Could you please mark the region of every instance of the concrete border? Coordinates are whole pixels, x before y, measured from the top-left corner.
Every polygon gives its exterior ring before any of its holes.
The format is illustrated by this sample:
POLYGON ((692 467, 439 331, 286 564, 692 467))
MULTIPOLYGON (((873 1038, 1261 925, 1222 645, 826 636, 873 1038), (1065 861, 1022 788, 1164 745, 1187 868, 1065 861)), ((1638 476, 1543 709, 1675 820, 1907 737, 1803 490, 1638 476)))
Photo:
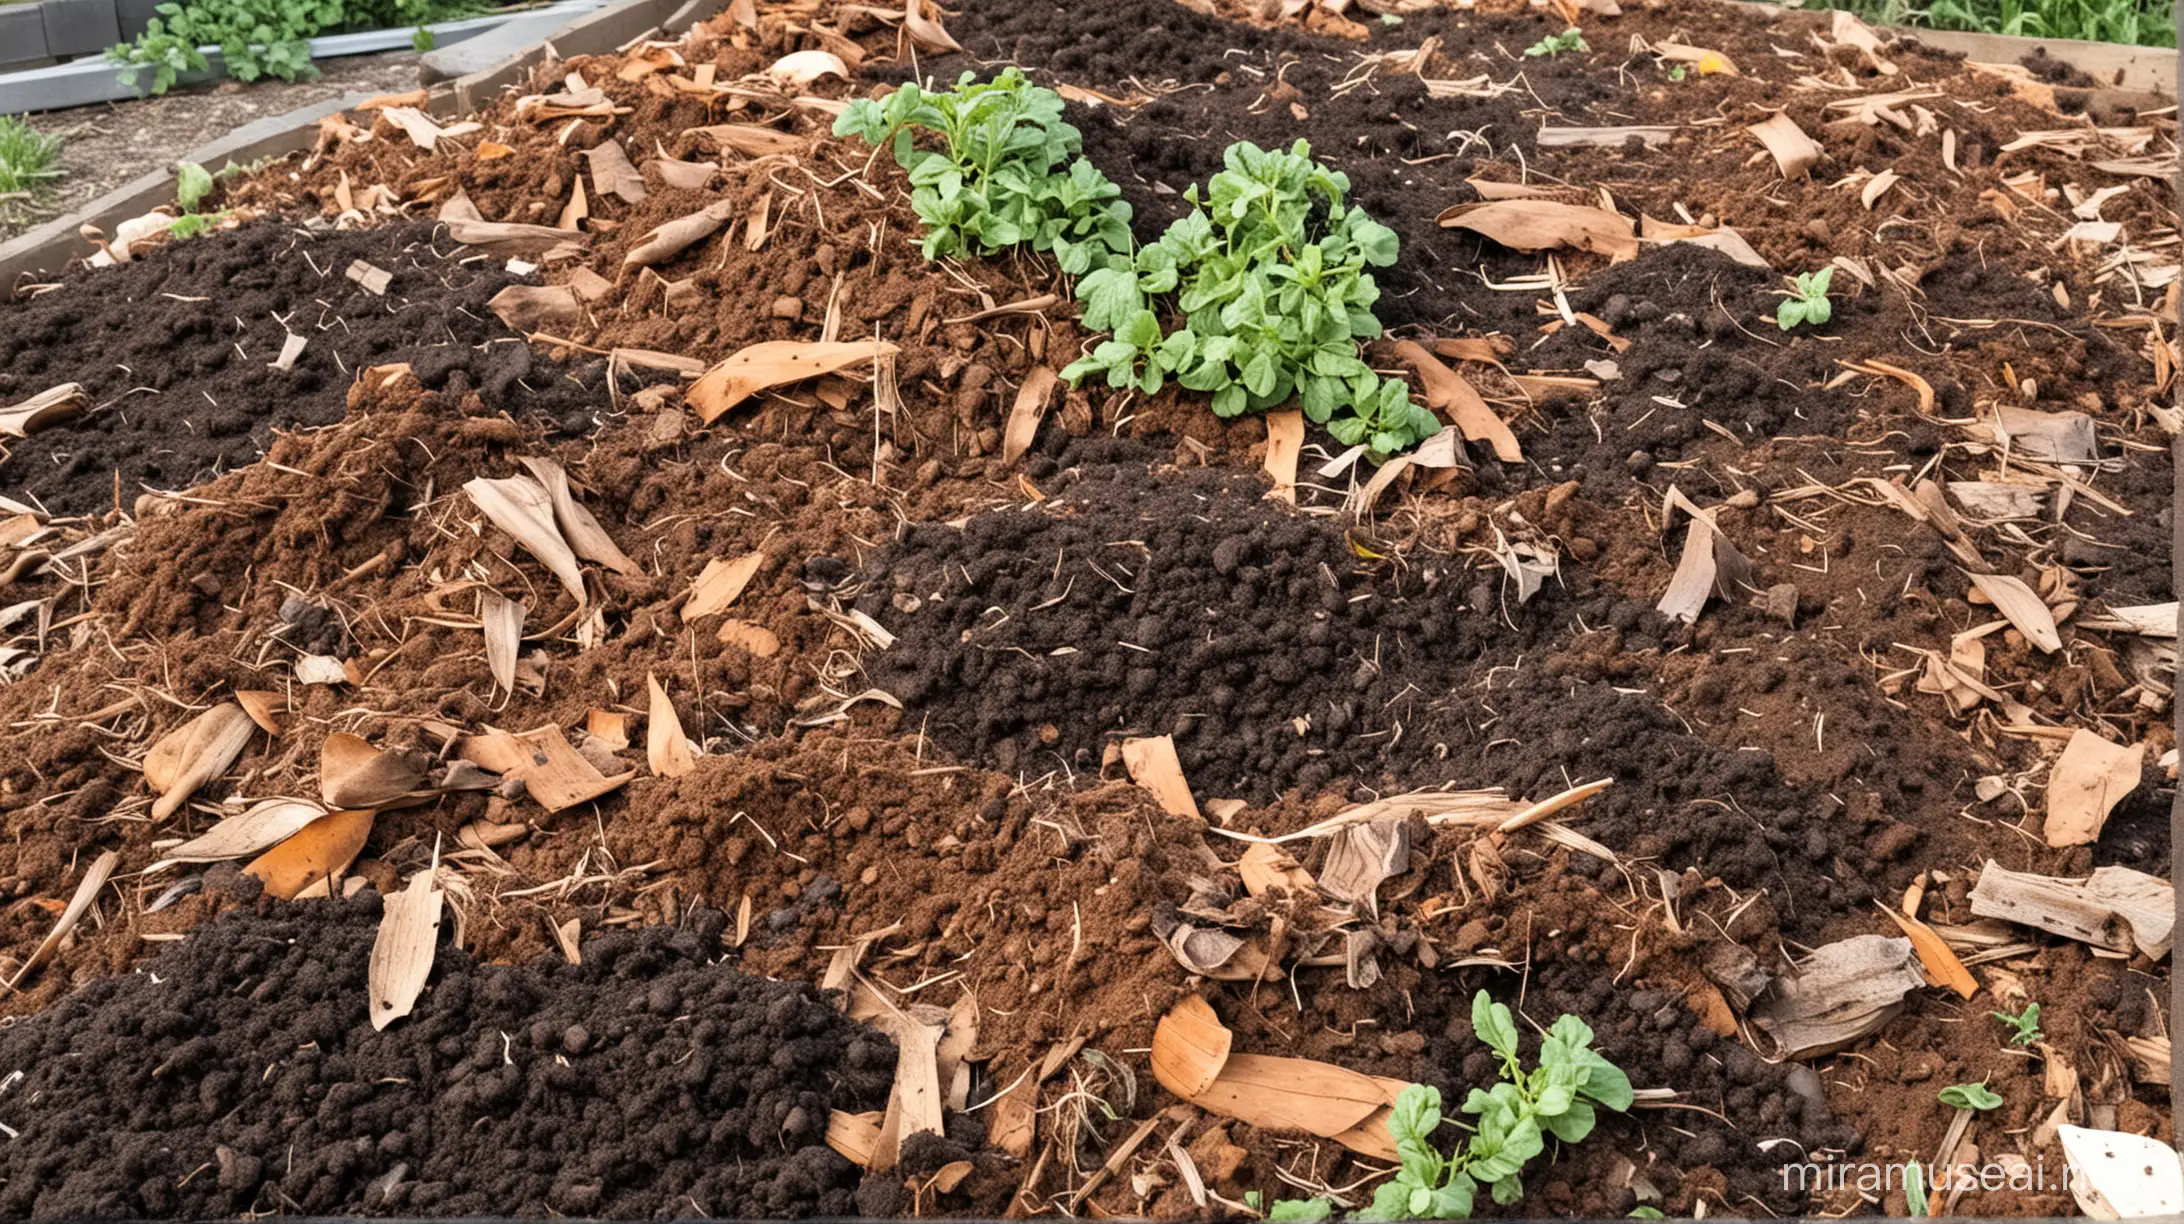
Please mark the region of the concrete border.
MULTIPOLYGON (((529 45, 512 50, 484 68, 432 89, 426 108, 437 115, 468 112, 488 102, 545 56, 548 45, 562 55, 605 53, 659 30, 678 33, 726 7, 727 0, 614 0, 610 4, 561 22, 548 32, 532 31, 529 45)), ((0 300, 5 300, 25 274, 58 274, 69 262, 89 256, 95 248, 78 233, 87 222, 109 231, 118 222, 147 212, 173 198, 173 171, 165 167, 139 177, 67 214, 0 244, 0 300)), ((306 150, 316 142, 319 119, 366 101, 367 95, 351 94, 241 126, 225 137, 178 157, 216 170, 231 162, 241 164, 306 150)))

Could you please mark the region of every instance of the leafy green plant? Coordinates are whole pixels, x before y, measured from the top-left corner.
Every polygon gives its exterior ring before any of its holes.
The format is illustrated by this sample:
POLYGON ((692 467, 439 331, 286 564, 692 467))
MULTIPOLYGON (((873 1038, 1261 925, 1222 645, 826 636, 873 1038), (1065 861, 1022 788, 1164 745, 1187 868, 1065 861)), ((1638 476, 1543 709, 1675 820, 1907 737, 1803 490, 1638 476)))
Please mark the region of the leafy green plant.
POLYGON ((1777 322, 1781 330, 1788 331, 1801 324, 1819 325, 1828 322, 1832 316, 1832 304, 1827 296, 1834 266, 1830 265, 1814 273, 1802 273, 1784 280, 1790 287, 1789 293, 1778 307, 1777 322))
POLYGON ((1223 418, 1271 408, 1296 397, 1305 415, 1347 445, 1363 443, 1383 455, 1406 449, 1440 429, 1433 413, 1412 403, 1405 383, 1382 379, 1357 355, 1356 340, 1378 337, 1382 329, 1371 309, 1380 293, 1368 268, 1390 266, 1399 251, 1396 234, 1348 203, 1348 177, 1311 159, 1309 143, 1299 139, 1288 152, 1263 150, 1245 141, 1230 146, 1202 201, 1195 184, 1184 195, 1193 210, 1173 222, 1158 241, 1085 274, 1076 287, 1086 326, 1114 334, 1062 372, 1073 385, 1098 374, 1110 385, 1154 393, 1171 377, 1188 390, 1211 392, 1214 411, 1223 418))
POLYGON ((196 209, 214 189, 216 178, 225 176, 229 170, 224 169, 218 177, 197 163, 181 162, 176 164, 176 202, 181 214, 168 227, 168 234, 177 239, 193 237, 209 230, 228 214, 224 209, 212 214, 201 214, 196 209))
POLYGON ((2073 39, 2168 47, 2176 45, 2174 0, 1935 0, 1929 7, 1920 7, 1905 0, 1830 0, 1818 7, 1847 9, 1878 25, 1906 25, 2056 39, 2073 39))
POLYGON ((225 73, 247 83, 270 75, 289 82, 314 74, 308 40, 321 33, 415 25, 428 41, 423 24, 486 10, 484 0, 171 0, 156 7, 159 14, 134 41, 113 46, 105 53, 125 85, 154 94, 166 93, 183 73, 210 71, 210 61, 200 48, 218 46, 225 73))
POLYGON ((1990 1012, 1991 1016, 2010 1026, 2015 1030, 2010 1039, 2010 1045, 2030 1046, 2044 1039, 2040 1021, 2041 1005, 2036 1002, 2028 1002, 2023 1011, 2015 1015, 2000 1011, 1990 1012))
POLYGON ((62 173, 58 164, 64 139, 36 129, 19 116, 0 116, 0 208, 11 199, 30 199, 43 194, 62 173))
POLYGON ((1590 48, 1579 29, 1572 27, 1559 34, 1546 37, 1526 49, 1524 55, 1531 58, 1551 57, 1572 51, 1589 52, 1590 48))
POLYGON ((1905 1165, 1905 1186, 1908 1214, 1912 1217, 1925 1217, 1930 1214, 1923 1170, 1915 1159, 1905 1165))
MULTIPOLYGON (((1477 1188, 1485 1183, 1497 1204, 1515 1203, 1522 1195, 1521 1171, 1526 1162, 1543 1151, 1547 1134, 1567 1143, 1581 1142, 1596 1126, 1596 1106, 1621 1112, 1635 1099, 1627 1075, 1590 1047, 1594 1033, 1580 1019, 1566 1014, 1557 1019, 1541 1043, 1538 1065, 1527 1072, 1519 1056, 1519 1034, 1510 1010, 1480 990, 1473 999, 1474 1032, 1502 1059, 1502 1077, 1489 1089, 1471 1088, 1461 1111, 1477 1116, 1470 1135, 1444 1157, 1432 1140, 1443 1119, 1441 1095, 1434 1087, 1412 1084, 1398 1094, 1388 1126, 1399 1156, 1399 1171, 1376 1189, 1372 1205, 1352 1215, 1355 1220, 1465 1219, 1472 1214, 1477 1188)), ((1269 1219, 1325 1220, 1333 1206, 1322 1199, 1276 1204, 1269 1219)))
POLYGON ((1958 1108, 1982 1111, 1991 1110, 2003 1104, 2003 1098, 1991 1090, 1982 1081, 1952 1085, 1943 1089, 1937 1094, 1942 1103, 1958 1108))
POLYGON ((1651 1206, 1640 1206, 1627 1213, 1626 1218, 1651 1219, 1664 1219, 1664 1215, 1659 1209, 1651 1206))
POLYGON ((858 99, 836 121, 833 134, 892 148, 897 163, 910 174, 913 207, 926 228, 922 251, 928 260, 954 254, 993 255, 1023 243, 1054 255, 1062 270, 1075 276, 1131 250, 1130 206, 1120 199, 1120 189, 1080 155, 1079 131, 1062 120, 1063 102, 1056 92, 1030 84, 1013 66, 985 84, 966 71, 951 91, 928 92, 909 82, 880 100, 858 99), (919 148, 912 139, 919 129, 941 135, 940 149, 919 148))

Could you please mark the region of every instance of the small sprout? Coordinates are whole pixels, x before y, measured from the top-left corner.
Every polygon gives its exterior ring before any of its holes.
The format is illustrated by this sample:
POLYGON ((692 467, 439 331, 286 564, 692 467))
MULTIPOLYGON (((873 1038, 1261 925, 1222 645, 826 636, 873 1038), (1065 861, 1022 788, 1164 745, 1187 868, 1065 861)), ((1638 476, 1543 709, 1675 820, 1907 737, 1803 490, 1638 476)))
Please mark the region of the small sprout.
POLYGON ((1262 1210, 1262 1193, 1255 1189, 1246 1192, 1242 1198, 1245 1205, 1255 1211, 1262 1210))
POLYGON ((1668 76, 1673 81, 1681 81, 1685 79, 1687 75, 1687 71, 1684 65, 1678 64, 1669 69, 1668 76))
POLYGON ((1957 1108, 1981 1111, 1991 1110, 2003 1104, 2003 1098, 1988 1088, 1983 1082, 1958 1084, 1942 1089, 1938 1095, 1940 1102, 1957 1108))
POLYGON ((2040 1025, 2040 1003, 2030 1001, 2021 1013, 2014 1015, 2000 1011, 1990 1012, 1991 1016, 2013 1027, 2015 1031, 2009 1040, 2012 1045, 2029 1046, 2043 1040, 2043 1035, 2040 1025))
POLYGON ((1534 58, 1555 56, 1570 51, 1589 52, 1590 48, 1579 29, 1571 27, 1559 34, 1544 38, 1524 51, 1525 56, 1534 58))
POLYGON ((1802 324, 1820 325, 1828 322, 1832 316, 1832 305, 1827 296, 1833 270, 1832 265, 1813 273, 1803 273, 1785 280, 1791 289, 1778 308, 1777 321, 1781 330, 1788 331, 1802 324))
POLYGON ((1905 1186, 1908 1214, 1913 1217, 1926 1217, 1929 1213, 1928 1202, 1923 1171, 1916 1160, 1912 1160, 1905 1166, 1905 1186))
POLYGON ((1626 1218, 1649 1219, 1660 1219, 1665 1218, 1662 1212, 1657 1208, 1650 1206, 1639 1206, 1628 1213, 1626 1218))
POLYGON ((1332 1202, 1322 1196, 1306 1200, 1287 1200, 1275 1203, 1267 1215, 1267 1219, 1278 1221, 1299 1221, 1314 1222, 1327 1220, 1332 1212, 1332 1202))
POLYGON ((176 201, 184 213, 195 212, 198 205, 214 186, 213 176, 201 165, 191 162, 180 162, 176 169, 176 201))

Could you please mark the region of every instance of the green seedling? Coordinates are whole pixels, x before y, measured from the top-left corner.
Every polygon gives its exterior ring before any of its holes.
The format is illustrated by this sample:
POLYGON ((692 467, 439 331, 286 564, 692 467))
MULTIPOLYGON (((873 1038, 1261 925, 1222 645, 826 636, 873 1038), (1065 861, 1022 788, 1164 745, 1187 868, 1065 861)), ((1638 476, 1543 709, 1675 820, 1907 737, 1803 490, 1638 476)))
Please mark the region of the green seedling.
POLYGON ((1804 273, 1785 279, 1791 290, 1778 307, 1777 320, 1780 330, 1788 331, 1802 324, 1820 325, 1829 321, 1832 316, 1832 304, 1827 296, 1833 272, 1832 265, 1813 273, 1804 273))
POLYGON ((1923 1170, 1915 1159, 1907 1163, 1905 1169, 1905 1189, 1908 1213, 1911 1217, 1922 1218, 1930 1215, 1923 1170))
POLYGON ((180 239, 197 236, 209 230, 227 215, 226 210, 208 214, 198 213, 197 208, 212 191, 217 177, 202 166, 191 162, 181 162, 176 165, 176 202, 181 214, 168 226, 168 235, 180 239))
MULTIPOLYGON (((1471 1133, 1444 1157, 1433 1140, 1443 1120, 1441 1095, 1434 1087, 1412 1084, 1398 1094, 1388 1126, 1400 1159, 1397 1173, 1377 1188, 1371 1206, 1352 1215, 1355 1220, 1383 1221, 1469 1218, 1479 1186, 1486 1185, 1496 1203, 1508 1205, 1522 1198, 1521 1169, 1543 1151, 1549 1134, 1566 1143, 1579 1143, 1595 1128, 1597 1106, 1621 1112, 1635 1099, 1627 1075, 1591 1048, 1593 1033, 1581 1020, 1567 1014, 1557 1019, 1542 1042, 1537 1066, 1526 1071, 1519 1057, 1519 1035, 1510 1010, 1480 990, 1473 1000, 1474 1031, 1501 1058, 1502 1076, 1490 1089, 1471 1088, 1461 1111, 1476 1116, 1471 1133)), ((1332 1204, 1322 1198, 1276 1204, 1269 1219, 1324 1220, 1332 1214, 1332 1204)))
POLYGON ((0 116, 0 197, 30 197, 44 192, 53 180, 62 174, 59 164, 63 138, 37 130, 19 115, 0 116))
POLYGON ((2015 1030, 2010 1039, 2010 1045, 2029 1046, 2043 1040, 2043 1035, 2040 1025, 2040 1004, 2030 1001, 2021 1013, 2014 1015, 2000 1011, 1990 1012, 1991 1016, 2010 1026, 2015 1030))
POLYGON ((1664 1215, 1659 1209, 1651 1206, 1640 1206, 1628 1213, 1626 1218, 1647 1219, 1664 1219, 1664 1215))
POLYGON ((922 250, 928 260, 959 254, 990 256, 1022 244, 1053 254, 1063 271, 1077 276, 1131 251, 1130 206, 1120 199, 1120 189, 1080 155, 1080 132, 1062 120, 1063 102, 1058 93, 1032 84, 1013 66, 985 84, 966 71, 951 91, 929 92, 908 83, 881 100, 857 99, 836 121, 833 134, 891 148, 898 164, 910 174, 913 207, 926 228, 922 250), (940 136, 939 149, 918 147, 912 135, 920 130, 940 136))
POLYGON ((1076 286, 1087 327, 1113 330, 1114 336, 1062 372, 1073 385, 1098 374, 1111 386, 1153 394, 1171 377, 1185 389, 1212 393, 1212 407, 1222 418, 1265 410, 1296 399, 1305 415, 1346 445, 1364 444, 1380 455, 1407 449, 1440 429, 1439 419, 1410 400, 1406 383, 1381 379, 1358 355, 1357 341, 1382 334, 1372 308, 1380 293, 1368 268, 1392 265, 1399 249, 1396 234, 1348 203, 1348 177, 1311 159, 1309 143, 1300 139, 1287 151, 1232 144, 1202 197, 1195 184, 1184 195, 1194 210, 1173 222, 1159 240, 1084 276, 1076 286))
POLYGON ((1546 37, 1526 49, 1523 54, 1530 58, 1553 57, 1570 51, 1589 52, 1590 48, 1579 29, 1572 27, 1559 34, 1546 37))
POLYGON ((2003 1104, 2003 1098, 1991 1090, 1982 1082, 1957 1084, 1941 1089, 1937 1096, 1941 1102, 1956 1108, 1983 1111, 1991 1110, 2003 1104))

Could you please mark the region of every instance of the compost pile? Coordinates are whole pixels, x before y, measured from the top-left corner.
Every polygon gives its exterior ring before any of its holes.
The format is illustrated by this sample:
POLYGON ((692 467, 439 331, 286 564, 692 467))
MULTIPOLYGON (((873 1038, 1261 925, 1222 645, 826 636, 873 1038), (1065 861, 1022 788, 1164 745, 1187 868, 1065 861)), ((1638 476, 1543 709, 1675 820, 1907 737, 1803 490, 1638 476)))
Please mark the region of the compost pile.
POLYGON ((2047 1171, 2033 1191, 1943 1183, 1932 1195, 1956 1214, 2061 1214, 2065 1126, 2170 1139, 2167 1027, 2176 603, 2168 556, 2176 335, 2175 112, 2162 101, 1943 55, 1839 17, 1562 4, 1500 12, 1438 6, 972 3, 950 12, 794 1, 733 6, 681 39, 552 64, 473 117, 390 96, 324 124, 316 149, 223 183, 224 225, 34 287, 0 310, 0 722, 0 951, 14 1024, 0 1035, 1 1206, 18 1215, 1257 1215, 1283 1199, 1364 1208, 1395 1164, 1417 1084, 1440 1090, 1477 1215, 1903 1213, 1902 1162, 2047 1171), (1216 178, 1303 139, 1391 241, 1359 373, 1431 415, 1421 438, 1369 455, 1282 401, 1224 416, 1172 376, 1150 390, 1067 245, 934 248, 926 175, 853 134, 904 81, 994 80, 1080 132, 1083 174, 1130 207, 1099 241, 1151 251, 1216 178), (1500 1175, 1468 1093, 1597 1051, 1585 1109, 1500 1175), (1057 378, 1087 354, 1122 373, 1057 378))

